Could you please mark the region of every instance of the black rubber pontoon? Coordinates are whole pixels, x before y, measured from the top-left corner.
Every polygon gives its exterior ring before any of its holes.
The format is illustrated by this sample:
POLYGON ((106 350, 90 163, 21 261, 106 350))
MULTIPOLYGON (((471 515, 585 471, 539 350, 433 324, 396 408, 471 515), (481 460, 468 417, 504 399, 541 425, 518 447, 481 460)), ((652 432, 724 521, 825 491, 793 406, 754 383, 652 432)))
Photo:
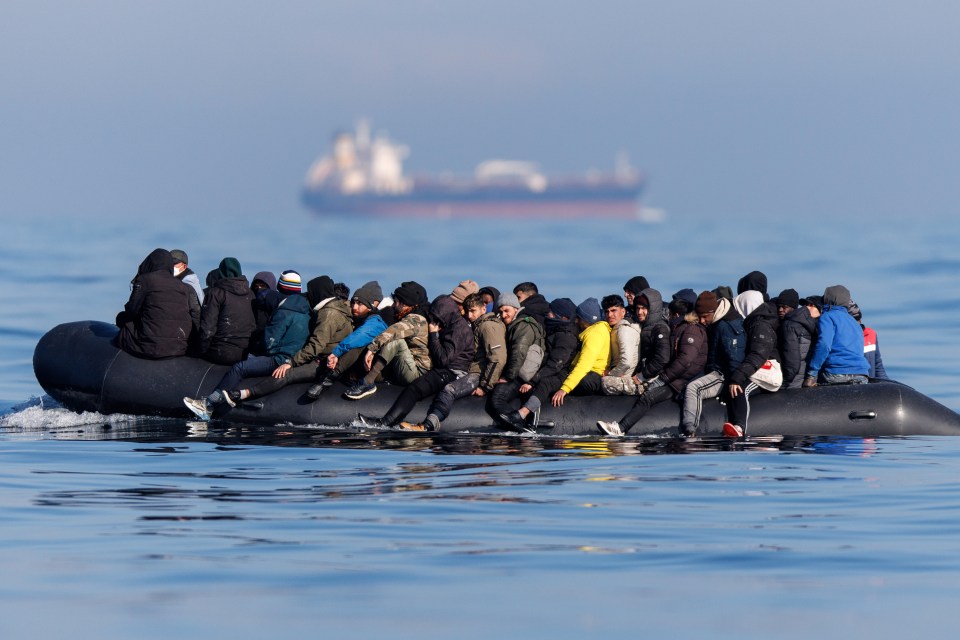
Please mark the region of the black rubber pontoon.
MULTIPOLYGON (((193 358, 147 360, 131 356, 113 345, 118 328, 103 322, 87 321, 58 325, 41 338, 33 354, 36 379, 49 395, 71 410, 158 416, 189 419, 193 417, 183 404, 183 396, 199 397, 211 392, 229 368, 193 358)), ((908 386, 893 382, 877 382, 866 385, 827 386, 760 395, 752 400, 748 435, 838 435, 857 436, 960 435, 960 415, 908 386)), ((343 386, 335 385, 314 403, 303 398, 307 385, 297 384, 214 416, 230 422, 265 425, 295 424, 348 425, 356 422, 358 414, 382 416, 402 389, 380 384, 377 394, 356 402, 342 398, 343 386)), ((617 420, 627 412, 636 398, 596 396, 588 397, 568 396, 562 408, 543 407, 538 432, 554 435, 600 435, 596 420, 617 420)), ((456 402, 452 415, 442 425, 443 432, 503 432, 487 412, 485 399, 470 397, 456 402)), ((679 405, 671 401, 658 405, 631 430, 629 436, 675 435, 679 419, 679 405)), ((726 413, 721 403, 710 399, 706 404, 698 436, 719 435, 726 413)), ((406 419, 415 422, 423 420, 430 400, 419 403, 406 419)))

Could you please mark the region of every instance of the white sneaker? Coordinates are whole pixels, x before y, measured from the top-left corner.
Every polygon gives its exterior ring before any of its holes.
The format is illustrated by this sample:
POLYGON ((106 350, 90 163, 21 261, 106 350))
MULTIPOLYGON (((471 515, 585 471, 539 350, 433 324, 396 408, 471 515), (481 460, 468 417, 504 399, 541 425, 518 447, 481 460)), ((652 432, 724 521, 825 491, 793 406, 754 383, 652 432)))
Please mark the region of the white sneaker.
POLYGON ((196 399, 188 397, 184 397, 183 402, 188 409, 202 421, 210 421, 210 409, 206 402, 205 398, 196 399))
POLYGON ((623 433, 617 421, 612 421, 608 422, 604 421, 597 421, 597 424, 604 433, 609 436, 623 436, 623 433))

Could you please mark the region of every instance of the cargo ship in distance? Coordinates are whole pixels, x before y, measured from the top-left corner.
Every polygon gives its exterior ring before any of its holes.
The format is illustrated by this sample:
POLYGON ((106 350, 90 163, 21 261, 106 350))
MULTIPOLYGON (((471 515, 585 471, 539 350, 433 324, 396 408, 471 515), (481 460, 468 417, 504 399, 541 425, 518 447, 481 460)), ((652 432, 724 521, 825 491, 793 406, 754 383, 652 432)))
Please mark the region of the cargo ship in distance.
POLYGON ((623 153, 618 159, 615 170, 607 173, 592 171, 579 176, 550 176, 543 174, 535 163, 509 160, 491 160, 481 163, 471 177, 442 174, 437 176, 406 176, 402 163, 409 154, 409 147, 394 142, 381 133, 372 138, 369 123, 361 121, 354 132, 341 132, 335 136, 331 154, 318 158, 308 170, 302 196, 303 205, 321 214, 366 214, 386 216, 467 217, 541 217, 554 219, 593 217, 639 218, 654 221, 663 214, 654 210, 642 210, 638 200, 644 185, 643 175, 631 166, 623 153))

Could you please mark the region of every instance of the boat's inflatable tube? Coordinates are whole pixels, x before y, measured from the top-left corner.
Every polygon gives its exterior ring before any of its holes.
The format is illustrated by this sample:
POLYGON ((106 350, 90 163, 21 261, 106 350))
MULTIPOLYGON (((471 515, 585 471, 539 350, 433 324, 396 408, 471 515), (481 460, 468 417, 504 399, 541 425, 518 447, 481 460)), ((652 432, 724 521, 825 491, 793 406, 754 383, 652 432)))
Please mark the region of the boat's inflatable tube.
MULTIPOLYGON (((72 410, 188 418, 193 417, 181 402, 184 396, 196 397, 211 393, 228 368, 188 357, 156 361, 137 358, 119 350, 113 343, 118 329, 106 323, 87 321, 59 325, 42 337, 34 353, 34 370, 39 383, 49 395, 72 410)), ((751 401, 749 435, 844 435, 853 436, 960 435, 960 415, 907 386, 892 382, 878 382, 865 385, 827 386, 759 395, 751 401)), ((304 398, 305 384, 296 384, 253 402, 245 403, 216 416, 230 422, 256 424, 355 425, 358 414, 382 416, 401 390, 397 387, 382 384, 376 394, 357 402, 342 398, 343 387, 335 385, 313 404, 304 398)), ((567 397, 563 407, 543 407, 538 432, 555 435, 600 435, 595 421, 620 419, 635 402, 632 397, 567 397)), ((452 415, 443 423, 443 432, 501 432, 486 409, 485 399, 470 397, 456 402, 452 415)), ((658 405, 631 430, 630 435, 674 435, 679 421, 679 404, 668 402, 658 405)), ((723 406, 715 400, 707 401, 699 435, 718 435, 726 414, 723 406)), ((406 419, 417 422, 423 419, 430 401, 420 402, 406 419)))

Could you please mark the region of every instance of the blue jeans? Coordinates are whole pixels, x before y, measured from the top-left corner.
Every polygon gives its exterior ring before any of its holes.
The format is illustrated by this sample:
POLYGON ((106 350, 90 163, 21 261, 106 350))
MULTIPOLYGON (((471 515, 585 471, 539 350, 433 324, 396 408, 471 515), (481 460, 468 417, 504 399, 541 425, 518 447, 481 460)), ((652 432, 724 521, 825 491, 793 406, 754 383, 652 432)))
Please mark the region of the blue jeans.
POLYGON ((823 384, 828 385, 851 384, 864 384, 868 383, 868 378, 866 375, 858 374, 836 374, 822 373, 821 371, 821 380, 823 384))
POLYGON ((247 359, 237 362, 218 384, 216 389, 227 390, 236 390, 241 380, 245 378, 267 376, 271 375, 278 365, 273 356, 254 356, 250 355, 247 359))

